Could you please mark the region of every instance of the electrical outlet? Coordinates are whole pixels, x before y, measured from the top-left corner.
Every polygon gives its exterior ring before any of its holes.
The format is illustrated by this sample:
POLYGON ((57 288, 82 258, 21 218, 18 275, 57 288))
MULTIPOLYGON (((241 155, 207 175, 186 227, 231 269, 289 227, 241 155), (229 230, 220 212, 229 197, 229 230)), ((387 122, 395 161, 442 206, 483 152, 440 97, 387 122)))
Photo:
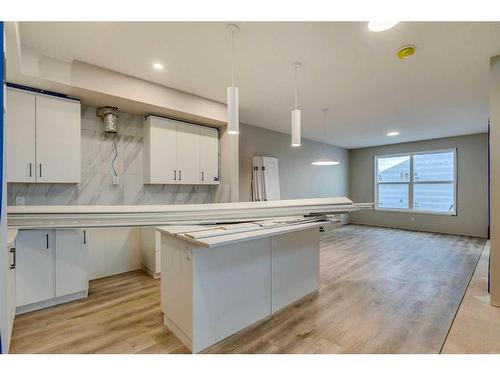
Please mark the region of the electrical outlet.
POLYGON ((20 206, 25 205, 25 197, 23 196, 17 196, 15 200, 15 204, 18 206, 20 206))
POLYGON ((119 185, 119 177, 117 176, 113 176, 112 179, 112 184, 115 185, 119 185))
POLYGON ((415 221, 415 217, 412 216, 410 219, 413 223, 415 221))

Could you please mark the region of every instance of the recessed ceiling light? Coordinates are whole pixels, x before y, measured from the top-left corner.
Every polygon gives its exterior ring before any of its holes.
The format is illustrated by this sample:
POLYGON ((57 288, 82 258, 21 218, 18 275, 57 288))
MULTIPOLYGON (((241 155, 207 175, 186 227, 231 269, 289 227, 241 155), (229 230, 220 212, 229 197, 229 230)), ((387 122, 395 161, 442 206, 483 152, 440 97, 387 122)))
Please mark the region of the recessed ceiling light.
POLYGON ((398 136, 400 133, 396 131, 392 131, 390 132, 389 132, 385 135, 390 136, 398 136))
POLYGON ((387 30, 393 27, 399 23, 398 21, 370 21, 368 24, 368 29, 371 31, 375 32, 379 32, 387 30))
POLYGON ((161 70, 163 69, 163 65, 160 63, 153 63, 153 68, 157 70, 161 70))

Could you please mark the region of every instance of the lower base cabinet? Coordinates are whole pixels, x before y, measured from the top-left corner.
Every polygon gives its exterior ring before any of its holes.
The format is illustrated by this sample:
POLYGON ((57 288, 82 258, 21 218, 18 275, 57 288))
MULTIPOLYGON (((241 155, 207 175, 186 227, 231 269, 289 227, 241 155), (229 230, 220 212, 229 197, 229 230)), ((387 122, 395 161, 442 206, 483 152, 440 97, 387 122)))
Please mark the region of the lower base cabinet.
POLYGON ((157 232, 155 227, 145 227, 141 229, 141 263, 143 270, 151 276, 156 279, 160 278, 161 274, 161 234, 157 232))
POLYGON ((88 281, 87 266, 88 260, 87 231, 78 229, 64 229, 60 230, 20 230, 16 242, 16 313, 19 314, 86 297, 88 292, 88 281))

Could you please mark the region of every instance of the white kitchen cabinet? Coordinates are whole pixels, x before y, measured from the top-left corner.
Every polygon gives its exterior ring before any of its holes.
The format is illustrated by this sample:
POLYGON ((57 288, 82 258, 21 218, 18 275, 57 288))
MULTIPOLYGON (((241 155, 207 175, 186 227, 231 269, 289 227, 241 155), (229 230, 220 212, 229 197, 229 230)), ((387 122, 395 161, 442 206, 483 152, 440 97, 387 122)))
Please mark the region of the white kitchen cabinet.
POLYGON ((81 182, 81 128, 80 103, 75 100, 50 96, 42 94, 9 88, 7 94, 6 140, 7 182, 76 183, 81 182))
POLYGON ((216 129, 205 127, 199 127, 199 155, 201 179, 202 183, 213 183, 219 181, 219 151, 218 132, 216 129))
POLYGON ((145 227, 141 229, 141 264, 144 271, 156 279, 160 277, 161 269, 161 233, 157 232, 155 227, 145 227))
POLYGON ((36 96, 36 153, 37 173, 36 178, 37 182, 60 183, 81 183, 81 130, 80 103, 72 100, 42 96, 36 96))
POLYGON ((147 116, 144 125, 144 184, 203 184, 210 185, 219 184, 218 169, 219 165, 218 154, 218 131, 214 129, 155 116, 147 116))
POLYGON ((35 182, 35 96, 24 92, 7 89, 5 122, 6 124, 6 180, 9 182, 35 182))
POLYGON ((156 184, 155 183, 175 184, 177 180, 177 123, 153 116, 148 116, 144 125, 144 178, 146 183, 156 184))
POLYGON ((177 159, 178 181, 179 184, 197 184, 201 183, 201 179, 199 161, 199 126, 187 124, 177 124, 177 159))
POLYGON ((62 229, 60 230, 20 230, 16 240, 16 310, 19 314, 86 297, 88 292, 88 277, 87 273, 88 253, 86 232, 82 230, 70 229, 62 229))
POLYGON ((20 230, 16 242, 16 306, 22 306, 32 304, 52 298, 54 294, 54 278, 53 273, 54 269, 53 254, 53 230, 20 230))
POLYGON ((56 243, 55 248, 55 296, 59 297, 76 293, 88 289, 88 258, 87 233, 85 230, 71 229, 57 231, 55 238, 56 243))

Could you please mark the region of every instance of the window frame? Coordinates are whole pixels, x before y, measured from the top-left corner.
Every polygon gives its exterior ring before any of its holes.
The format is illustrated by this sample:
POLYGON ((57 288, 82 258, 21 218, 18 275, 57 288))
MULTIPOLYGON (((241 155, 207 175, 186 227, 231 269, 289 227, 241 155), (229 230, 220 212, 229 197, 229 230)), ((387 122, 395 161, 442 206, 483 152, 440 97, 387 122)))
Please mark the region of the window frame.
POLYGON ((457 216, 457 193, 458 187, 457 158, 457 148, 451 148, 447 149, 441 149, 392 154, 374 155, 373 168, 374 194, 374 211, 380 211, 406 213, 452 216, 457 216), (445 153, 448 153, 452 151, 454 155, 453 176, 453 181, 415 181, 413 173, 414 169, 414 155, 445 153), (417 210, 414 209, 414 184, 438 184, 451 183, 453 184, 453 211, 449 211, 417 210), (378 182, 378 159, 393 157, 400 157, 404 156, 410 156, 409 182, 391 182, 383 183, 378 182), (378 207, 378 188, 379 184, 404 184, 408 185, 408 209, 388 208, 378 207))

